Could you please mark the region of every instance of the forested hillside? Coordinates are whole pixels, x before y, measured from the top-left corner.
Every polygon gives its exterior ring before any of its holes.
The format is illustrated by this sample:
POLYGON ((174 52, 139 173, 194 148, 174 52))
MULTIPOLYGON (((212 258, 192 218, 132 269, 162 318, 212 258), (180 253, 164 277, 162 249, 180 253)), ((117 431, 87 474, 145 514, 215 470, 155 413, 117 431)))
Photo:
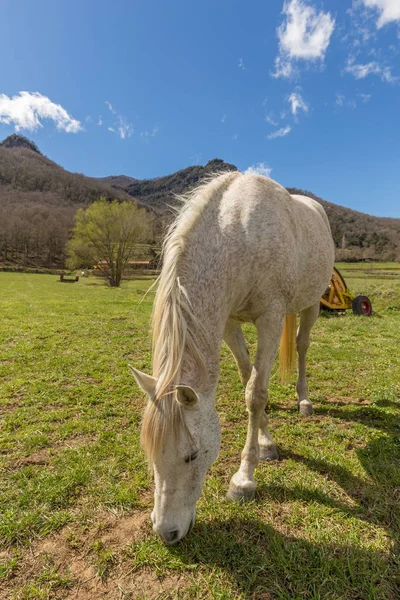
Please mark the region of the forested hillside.
MULTIPOLYGON (((0 266, 15 265, 50 267, 63 267, 65 245, 78 208, 87 206, 100 197, 135 201, 145 206, 153 215, 155 238, 159 242, 166 226, 172 217, 171 205, 176 204, 175 195, 184 193, 209 174, 225 170, 237 170, 235 166, 218 159, 211 160, 204 166, 191 166, 168 176, 147 180, 140 180, 124 175, 95 179, 78 174, 70 173, 43 155, 34 143, 22 136, 13 134, 0 144, 0 266)), ((309 192, 289 187, 290 192, 308 195, 321 202, 328 214, 337 251, 337 258, 348 260, 361 259, 400 260, 400 219, 380 218, 371 216, 325 201, 309 192)))
POLYGON ((182 194, 186 192, 192 188, 205 177, 214 173, 224 171, 237 171, 237 167, 220 159, 213 159, 204 166, 197 165, 189 167, 167 176, 146 180, 137 181, 126 186, 125 189, 129 194, 139 199, 141 203, 149 206, 157 212, 161 214, 169 213, 171 209, 167 206, 175 203, 174 196, 182 194))
POLYGON ((134 200, 122 190, 115 190, 111 186, 94 179, 68 172, 41 154, 34 144, 22 136, 12 135, 0 145, 0 264, 20 264, 26 266, 62 267, 64 263, 64 251, 69 231, 73 225, 77 208, 87 206, 100 197, 127 199, 134 200))
POLYGON ((313 198, 322 204, 328 216, 336 249, 336 260, 355 260, 359 259, 394 260, 400 261, 400 219, 377 217, 356 211, 324 200, 310 192, 295 188, 287 188, 292 194, 302 194, 313 198))

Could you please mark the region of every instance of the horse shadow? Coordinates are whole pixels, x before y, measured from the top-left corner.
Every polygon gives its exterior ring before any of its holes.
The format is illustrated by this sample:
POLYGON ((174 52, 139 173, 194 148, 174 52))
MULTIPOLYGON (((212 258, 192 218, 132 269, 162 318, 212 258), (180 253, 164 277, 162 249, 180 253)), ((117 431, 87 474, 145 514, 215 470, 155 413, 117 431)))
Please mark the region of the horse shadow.
POLYGON ((396 600, 400 597, 400 430, 395 431, 391 423, 387 423, 388 430, 376 435, 365 447, 357 449, 356 453, 365 475, 356 475, 341 465, 316 458, 301 455, 284 448, 280 449, 283 460, 288 458, 301 462, 309 469, 331 480, 341 487, 352 502, 345 503, 319 490, 298 487, 288 489, 283 486, 263 484, 258 488, 255 503, 264 504, 272 497, 286 503, 291 500, 322 504, 352 520, 369 523, 383 531, 391 541, 390 551, 387 544, 367 544, 362 546, 354 535, 343 545, 330 540, 328 531, 315 542, 303 538, 303 530, 295 537, 242 513, 226 518, 222 515, 197 525, 189 538, 170 551, 178 554, 185 563, 210 566, 223 571, 233 583, 237 591, 235 596, 220 596, 271 600, 275 598, 290 600, 297 599, 347 598, 353 600, 375 599, 396 600))

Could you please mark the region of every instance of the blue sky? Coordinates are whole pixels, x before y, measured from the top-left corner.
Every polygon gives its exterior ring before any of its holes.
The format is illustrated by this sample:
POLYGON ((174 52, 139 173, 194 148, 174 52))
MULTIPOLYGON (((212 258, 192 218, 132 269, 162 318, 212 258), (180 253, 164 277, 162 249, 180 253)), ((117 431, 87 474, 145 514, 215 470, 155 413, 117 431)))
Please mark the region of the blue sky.
POLYGON ((164 175, 193 164, 203 164, 217 156, 243 170, 252 169, 269 175, 283 185, 305 188, 330 201, 378 216, 400 217, 399 183, 400 93, 400 0, 240 0, 137 0, 112 2, 85 0, 3 0, 0 30, 0 139, 16 131, 34 140, 43 153, 67 169, 93 176, 124 174, 143 179, 164 175))

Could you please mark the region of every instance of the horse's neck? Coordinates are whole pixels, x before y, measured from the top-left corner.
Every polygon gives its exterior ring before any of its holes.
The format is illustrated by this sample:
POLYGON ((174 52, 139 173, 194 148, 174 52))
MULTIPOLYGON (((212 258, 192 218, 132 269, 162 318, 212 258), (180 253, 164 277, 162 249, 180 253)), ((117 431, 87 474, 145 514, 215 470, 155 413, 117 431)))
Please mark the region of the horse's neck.
MULTIPOLYGON (((189 299, 195 319, 201 326, 196 337, 197 344, 206 364, 208 385, 214 386, 218 380, 220 352, 227 315, 227 309, 225 305, 224 277, 221 273, 218 278, 218 271, 215 264, 208 269, 204 267, 200 270, 184 268, 185 274, 180 279, 189 299)), ((195 368, 189 351, 184 354, 183 372, 188 373, 195 368)))

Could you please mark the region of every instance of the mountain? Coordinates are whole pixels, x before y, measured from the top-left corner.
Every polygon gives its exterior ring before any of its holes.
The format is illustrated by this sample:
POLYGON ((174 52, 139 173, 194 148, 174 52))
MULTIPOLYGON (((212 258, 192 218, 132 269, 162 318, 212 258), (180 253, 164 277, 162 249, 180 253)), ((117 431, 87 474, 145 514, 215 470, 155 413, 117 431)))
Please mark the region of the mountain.
POLYGON ((130 185, 139 182, 139 180, 125 175, 119 175, 117 176, 109 176, 101 178, 96 178, 97 181, 104 183, 116 189, 120 189, 124 190, 130 185))
MULTIPOLYGON (((290 193, 306 195, 315 199, 324 207, 330 221, 332 232, 336 247, 337 260, 352 260, 369 259, 400 260, 400 219, 375 217, 326 201, 309 191, 305 191, 297 188, 287 188, 290 193)), ((129 182, 121 187, 128 193, 132 195, 144 205, 149 206, 159 214, 167 216, 171 214, 170 206, 176 204, 175 195, 179 195, 192 188, 206 176, 218 171, 229 170, 238 170, 234 165, 226 163, 220 159, 210 160, 205 166, 193 166, 179 171, 171 175, 148 180, 140 180, 133 183, 129 182)))
POLYGON ((12 134, 5 139, 0 145, 5 148, 27 148, 39 154, 41 154, 36 144, 27 138, 16 134, 12 134))
POLYGON ((204 166, 197 165, 189 167, 167 176, 146 180, 142 180, 131 183, 124 188, 127 193, 135 197, 143 204, 162 214, 170 213, 169 205, 176 203, 174 196, 182 194, 192 188, 205 177, 214 173, 224 171, 237 171, 237 167, 222 160, 217 158, 210 161, 204 166))
POLYGON ((70 173, 40 153, 35 144, 24 137, 13 134, 0 143, 0 264, 21 264, 29 266, 62 267, 64 262, 64 250, 69 231, 74 223, 74 216, 78 208, 84 208, 100 197, 134 201, 122 188, 117 190, 109 184, 83 175, 70 173))
POLYGON ((329 220, 336 249, 336 260, 355 260, 366 259, 385 260, 389 261, 394 260, 400 261, 400 219, 384 217, 377 217, 356 211, 324 200, 310 192, 295 188, 287 188, 290 193, 306 195, 316 200, 324 207, 329 220))
MULTIPOLYGON (((124 175, 95 178, 69 172, 43 155, 34 143, 22 136, 13 134, 0 143, 0 265, 14 265, 54 267, 62 267, 64 263, 64 248, 78 208, 84 208, 100 197, 134 201, 145 207, 154 214, 155 233, 157 240, 161 239, 165 227, 172 218, 171 206, 176 202, 175 195, 184 193, 208 175, 222 170, 238 170, 235 166, 220 159, 211 160, 204 166, 191 166, 170 175, 148 180, 140 180, 124 175)), ((364 214, 326 201, 309 192, 295 188, 287 188, 292 193, 299 193, 313 197, 323 205, 329 217, 337 251, 337 258, 348 260, 365 258, 391 260, 400 260, 400 219, 380 218, 364 214)))

